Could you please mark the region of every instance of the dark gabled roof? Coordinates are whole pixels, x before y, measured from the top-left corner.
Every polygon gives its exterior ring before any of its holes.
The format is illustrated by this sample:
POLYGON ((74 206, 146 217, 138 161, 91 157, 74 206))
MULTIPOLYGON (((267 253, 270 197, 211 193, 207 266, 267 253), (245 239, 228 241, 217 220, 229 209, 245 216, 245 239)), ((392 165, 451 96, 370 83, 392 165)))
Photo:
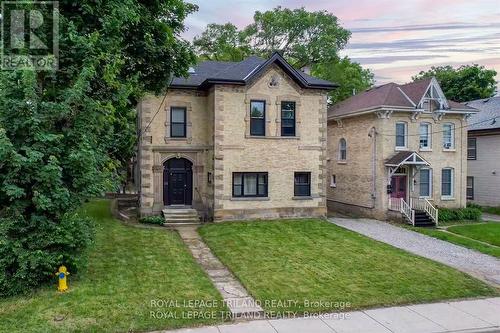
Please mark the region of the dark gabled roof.
POLYGON ((268 60, 254 56, 249 57, 242 61, 238 62, 205 61, 197 65, 187 78, 179 77, 175 77, 172 81, 171 88, 205 89, 214 84, 226 84, 245 85, 253 81, 261 73, 272 64, 276 64, 282 69, 298 84, 303 88, 323 89, 330 90, 339 86, 334 83, 313 77, 293 68, 279 53, 275 52, 268 60))
POLYGON ((481 111, 471 116, 468 120, 469 127, 468 128, 469 131, 479 130, 483 130, 500 129, 500 96, 485 99, 481 99, 468 102, 464 103, 481 111))
POLYGON ((403 164, 417 164, 430 165, 427 161, 420 156, 417 152, 413 151, 400 151, 385 161, 385 165, 388 166, 397 167, 403 164), (411 161, 410 159, 411 156, 411 161))
MULTIPOLYGON (((429 78, 401 85, 392 82, 379 86, 371 88, 334 105, 329 107, 328 114, 329 117, 340 117, 345 116, 363 111, 367 111, 374 110, 379 108, 388 107, 406 109, 416 109, 422 98, 426 92, 433 79, 429 78)), ((453 101, 447 100, 450 111, 471 112, 478 111, 473 108, 453 101)))

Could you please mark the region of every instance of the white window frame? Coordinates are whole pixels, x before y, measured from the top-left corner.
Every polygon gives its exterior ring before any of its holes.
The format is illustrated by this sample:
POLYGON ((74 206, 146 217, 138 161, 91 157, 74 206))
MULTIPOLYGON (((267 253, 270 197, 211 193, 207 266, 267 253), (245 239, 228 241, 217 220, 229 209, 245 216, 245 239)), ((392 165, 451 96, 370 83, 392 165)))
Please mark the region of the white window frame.
POLYGON ((334 174, 332 174, 330 178, 330 187, 335 188, 337 186, 336 183, 336 175, 334 174))
POLYGON ((419 150, 424 151, 431 151, 432 149, 432 126, 430 123, 426 122, 422 122, 419 126, 419 150), (423 126, 426 126, 427 128, 427 141, 428 143, 426 147, 421 146, 420 140, 422 136, 421 131, 421 130, 423 126))
POLYGON ((421 190, 420 185, 421 187, 421 183, 420 172, 419 175, 419 198, 432 198, 433 190, 433 178, 432 169, 427 167, 423 167, 419 170, 428 170, 429 172, 429 195, 427 196, 422 196, 421 194, 421 190))
POLYGON ((443 150, 454 150, 455 148, 455 124, 451 123, 444 123, 443 126, 443 134, 442 138, 443 142, 443 150), (448 127, 446 126, 450 126, 451 135, 450 136, 450 147, 447 148, 446 146, 445 137, 446 132, 445 127, 448 127))
POLYGON ((338 154, 338 161, 342 162, 346 162, 347 160, 347 142, 345 138, 341 138, 339 141, 338 145, 339 149, 338 154), (342 141, 345 145, 345 158, 342 158, 342 141))
POLYGON ((408 148, 408 123, 406 122, 396 122, 395 127, 395 149, 398 150, 407 150, 408 148), (404 126, 404 146, 398 146, 397 143, 397 128, 399 124, 405 125, 404 126))
MULTIPOLYGON (((448 195, 443 195, 443 185, 442 187, 443 180, 441 179, 441 198, 444 200, 453 200, 454 198, 455 188, 454 190, 455 182, 455 173, 454 168, 448 167, 444 168, 441 170, 450 170, 451 172, 451 179, 450 194, 448 195)), ((442 171, 441 173, 441 177, 442 177, 442 171)))

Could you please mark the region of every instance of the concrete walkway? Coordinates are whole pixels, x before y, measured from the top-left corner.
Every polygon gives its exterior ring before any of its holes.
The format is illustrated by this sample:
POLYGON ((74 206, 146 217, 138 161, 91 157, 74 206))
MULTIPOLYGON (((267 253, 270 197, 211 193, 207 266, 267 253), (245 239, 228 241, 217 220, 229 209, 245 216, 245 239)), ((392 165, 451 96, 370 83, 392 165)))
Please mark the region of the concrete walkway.
POLYGON ((487 213, 483 213, 482 216, 482 220, 485 221, 489 221, 500 222, 500 215, 491 214, 487 213))
POLYGON ((195 226, 185 226, 176 228, 181 238, 186 244, 194 257, 208 275, 211 280, 222 296, 224 302, 227 306, 233 318, 260 318, 263 314, 263 310, 249 294, 241 284, 221 262, 215 256, 201 238, 198 233, 195 226))
POLYGON ((179 333, 320 333, 356 333, 360 332, 367 333, 396 333, 466 332, 500 332, 500 298, 485 299, 415 305, 376 309, 343 313, 325 314, 316 317, 269 320, 256 320, 234 324, 168 331, 179 333))
POLYGON ((335 218, 330 218, 329 221, 335 224, 377 240, 429 259, 445 264, 467 273, 485 281, 495 286, 500 287, 500 261, 494 257, 472 250, 444 241, 437 239, 381 221, 369 219, 335 218))

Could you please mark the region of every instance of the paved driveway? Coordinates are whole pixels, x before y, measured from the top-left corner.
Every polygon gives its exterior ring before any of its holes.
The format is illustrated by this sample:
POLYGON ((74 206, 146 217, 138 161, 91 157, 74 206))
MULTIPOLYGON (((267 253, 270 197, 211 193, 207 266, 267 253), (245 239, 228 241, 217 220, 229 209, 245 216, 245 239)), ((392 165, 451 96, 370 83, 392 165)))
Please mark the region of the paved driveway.
POLYGON ((440 240, 381 221, 370 219, 334 218, 328 220, 337 225, 399 248, 418 255, 444 264, 450 266, 474 276, 499 287, 500 287, 500 261, 494 257, 484 254, 444 241, 440 240))

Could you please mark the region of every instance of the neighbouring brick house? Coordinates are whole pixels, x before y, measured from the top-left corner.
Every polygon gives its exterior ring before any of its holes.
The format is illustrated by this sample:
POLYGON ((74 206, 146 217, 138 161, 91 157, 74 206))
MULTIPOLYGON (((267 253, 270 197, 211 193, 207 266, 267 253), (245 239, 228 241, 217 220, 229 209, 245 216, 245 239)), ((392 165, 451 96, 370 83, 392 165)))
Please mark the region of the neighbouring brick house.
POLYGON ((468 119, 468 151, 467 200, 481 205, 490 206, 500 206, 500 96, 468 102, 466 104, 481 111, 468 119))
POLYGON ((337 85, 312 77, 291 67, 277 52, 268 59, 250 57, 240 62, 203 62, 191 70, 188 78, 174 78, 165 96, 147 96, 138 105, 140 127, 142 131, 138 157, 138 171, 141 215, 158 214, 166 208, 191 207, 207 219, 217 220, 306 216, 324 216, 326 212, 327 93, 337 85))
POLYGON ((436 207, 462 207, 466 206, 467 138, 466 118, 478 110, 446 99, 436 79, 432 78, 402 85, 391 83, 367 90, 329 108, 328 119, 328 166, 330 181, 327 192, 328 209, 352 212, 381 219, 391 218, 402 215, 409 222, 435 223, 436 207))

